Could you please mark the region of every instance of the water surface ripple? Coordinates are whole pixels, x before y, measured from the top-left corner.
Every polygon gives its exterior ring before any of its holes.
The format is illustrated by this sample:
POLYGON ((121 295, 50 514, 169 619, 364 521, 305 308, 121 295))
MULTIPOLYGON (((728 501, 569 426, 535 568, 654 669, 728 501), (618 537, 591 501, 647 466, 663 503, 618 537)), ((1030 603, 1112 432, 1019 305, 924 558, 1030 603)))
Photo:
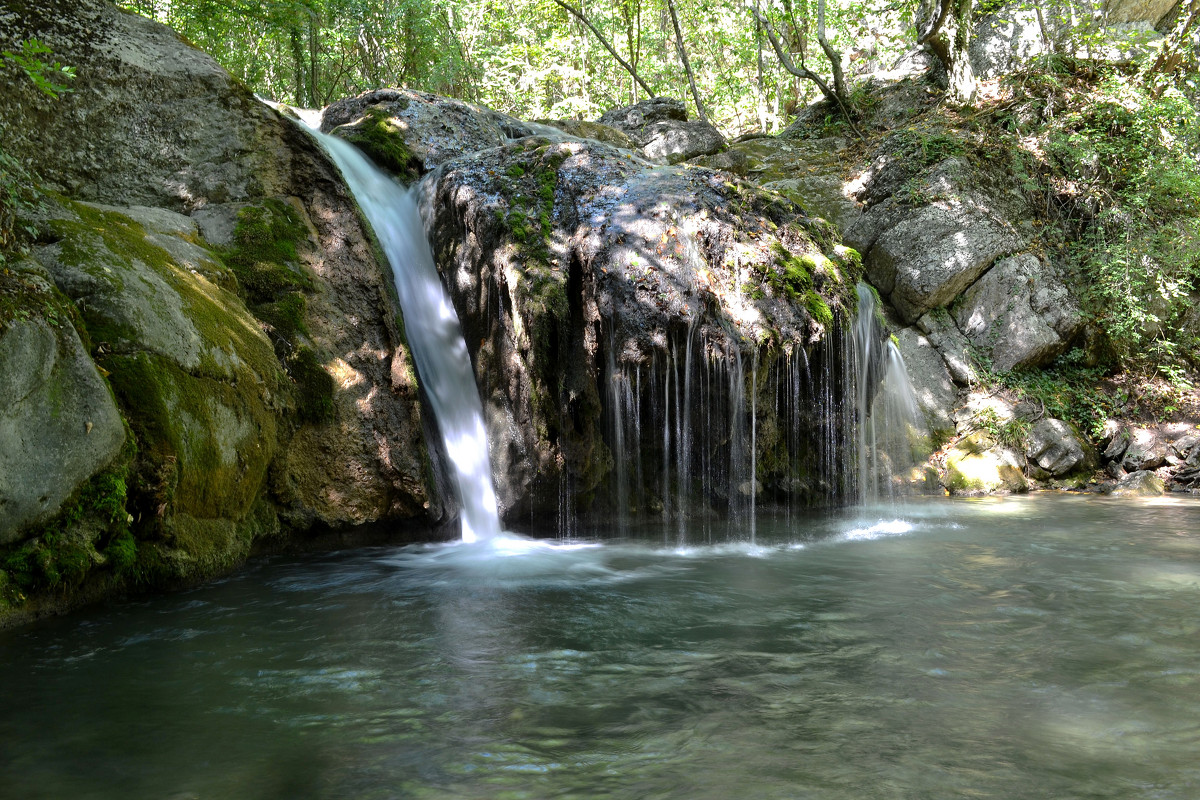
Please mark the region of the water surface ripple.
POLYGON ((688 541, 676 528, 637 530, 635 538, 548 545, 506 538, 484 544, 375 549, 261 562, 234 577, 187 593, 115 605, 0 634, 0 796, 18 798, 751 798, 1196 798, 1200 789, 1200 504, 1038 496, 982 501, 931 501, 890 509, 783 520, 760 517, 754 542, 688 541))

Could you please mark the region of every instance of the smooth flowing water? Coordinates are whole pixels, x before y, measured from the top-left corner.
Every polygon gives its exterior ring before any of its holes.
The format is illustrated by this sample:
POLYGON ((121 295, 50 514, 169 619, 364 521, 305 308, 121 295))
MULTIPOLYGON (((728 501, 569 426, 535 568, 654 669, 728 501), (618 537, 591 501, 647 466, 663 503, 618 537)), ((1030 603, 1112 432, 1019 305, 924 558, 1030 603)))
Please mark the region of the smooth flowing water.
POLYGON ((365 217, 370 223, 388 259, 404 316, 405 332, 441 436, 461 508, 461 535, 464 542, 488 539, 500 533, 497 500, 492 480, 481 404, 470 359, 457 315, 438 274, 413 194, 376 168, 356 147, 338 138, 314 132, 341 170, 365 217))
POLYGON ((235 577, 187 593, 116 605, 0 634, 0 796, 16 798, 807 798, 1196 798, 1200 793, 1200 505, 1194 501, 1119 501, 1090 497, 1037 496, 974 501, 926 500, 899 509, 758 522, 756 543, 680 541, 674 524, 615 539, 547 545, 502 536, 485 544, 377 549, 261 562, 235 577))

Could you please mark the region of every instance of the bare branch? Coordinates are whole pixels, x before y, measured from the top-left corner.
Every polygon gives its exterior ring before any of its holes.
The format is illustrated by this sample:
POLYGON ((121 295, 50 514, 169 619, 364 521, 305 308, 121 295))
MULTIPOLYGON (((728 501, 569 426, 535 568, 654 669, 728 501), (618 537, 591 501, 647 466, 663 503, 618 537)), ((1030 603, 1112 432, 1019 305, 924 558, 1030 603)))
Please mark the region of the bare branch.
POLYGON ((622 58, 600 32, 592 24, 580 9, 573 6, 563 0, 554 0, 554 2, 580 20, 596 37, 605 48, 614 58, 632 77, 637 84, 646 92, 648 97, 656 97, 656 92, 641 79, 637 73, 636 69, 622 58))
MULTIPOLYGON (((863 139, 863 134, 854 123, 844 98, 835 88, 831 88, 820 76, 807 68, 802 61, 800 66, 796 65, 790 55, 782 46, 770 20, 756 9, 747 7, 763 27, 772 46, 781 63, 788 72, 797 77, 808 80, 816 84, 826 99, 836 104, 854 134, 863 139)), ((822 42, 823 49, 828 46, 826 54, 834 64, 835 80, 840 74, 840 63, 834 60, 834 56, 829 56, 830 51, 836 53, 826 42, 822 42)), ((841 88, 844 93, 844 84, 841 88)))

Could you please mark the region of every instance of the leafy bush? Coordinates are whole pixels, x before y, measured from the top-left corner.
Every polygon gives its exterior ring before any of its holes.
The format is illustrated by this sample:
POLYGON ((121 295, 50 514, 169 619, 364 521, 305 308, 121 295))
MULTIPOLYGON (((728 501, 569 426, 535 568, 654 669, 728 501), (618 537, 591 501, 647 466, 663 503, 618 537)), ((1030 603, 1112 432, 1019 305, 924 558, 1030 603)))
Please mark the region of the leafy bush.
POLYGON ((1153 98, 1131 79, 1115 73, 1101 82, 1090 96, 1053 122, 1045 145, 1055 185, 1080 223, 1079 236, 1068 255, 1087 289, 1085 300, 1126 366, 1169 365, 1185 354, 1171 328, 1188 307, 1190 295, 1200 287, 1200 116, 1192 105, 1175 91, 1153 98))

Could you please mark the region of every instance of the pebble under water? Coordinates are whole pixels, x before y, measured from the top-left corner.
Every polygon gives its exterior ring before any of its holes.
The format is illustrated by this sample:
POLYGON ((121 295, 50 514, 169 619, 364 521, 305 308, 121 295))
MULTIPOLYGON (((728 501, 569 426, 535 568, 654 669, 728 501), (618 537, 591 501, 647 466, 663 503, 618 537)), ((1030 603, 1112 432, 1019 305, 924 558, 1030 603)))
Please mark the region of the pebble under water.
POLYGON ((541 543, 506 537, 482 544, 384 548, 260 561, 235 576, 189 592, 112 605, 0 634, 0 796, 16 798, 815 798, 1196 798, 1200 783, 1200 504, 1187 500, 1121 501, 1092 497, 1034 496, 983 500, 942 500, 786 520, 759 516, 754 542, 681 540, 677 527, 635 529, 633 538, 541 543))

